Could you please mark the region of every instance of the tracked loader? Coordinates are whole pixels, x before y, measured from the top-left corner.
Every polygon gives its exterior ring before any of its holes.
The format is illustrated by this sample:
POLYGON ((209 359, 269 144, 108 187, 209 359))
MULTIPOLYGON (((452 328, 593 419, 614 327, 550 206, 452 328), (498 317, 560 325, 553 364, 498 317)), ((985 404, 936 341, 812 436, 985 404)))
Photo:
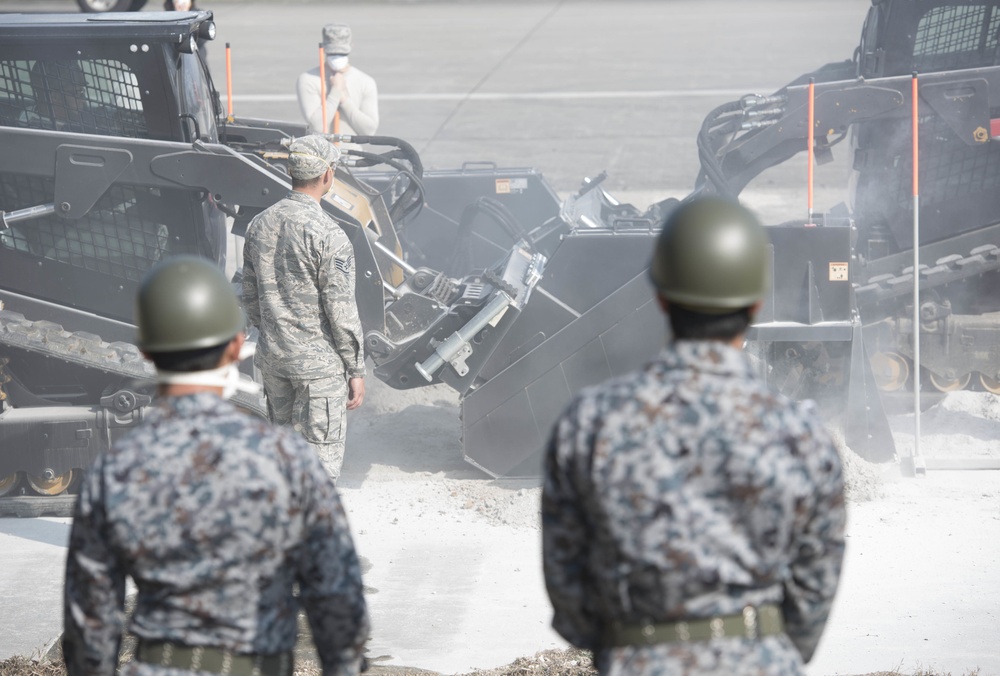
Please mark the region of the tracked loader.
MULTIPOLYGON (((148 13, 100 15, 4 15, 0 20, 0 291, 0 407, 0 508, 17 514, 66 510, 66 494, 97 455, 141 419, 154 394, 151 369, 134 347, 133 295, 145 270, 168 255, 197 254, 225 267, 228 230, 241 235, 251 217, 287 194, 291 182, 284 168, 289 140, 306 133, 303 125, 225 116, 200 47, 215 34, 211 12, 148 13)), ((638 309, 650 300, 644 274, 660 208, 643 213, 609 199, 594 179, 562 204, 537 171, 470 164, 456 171, 424 172, 419 157, 406 141, 386 137, 342 138, 365 147, 337 169, 336 189, 322 203, 352 237, 357 265, 357 295, 368 353, 377 376, 398 389, 445 382, 463 394, 463 436, 468 460, 494 475, 537 475, 539 451, 554 415, 576 388, 637 365, 663 341, 663 330, 653 316, 638 309)), ((243 397, 242 405, 262 413, 262 402, 243 397)))
POLYGON ((927 396, 970 387, 1000 393, 1000 191, 1000 146, 995 139, 1000 130, 1000 2, 873 0, 854 59, 821 67, 769 96, 751 95, 715 109, 705 120, 698 141, 701 170, 696 191, 736 196, 764 170, 808 150, 818 163, 832 158, 833 146, 843 143, 853 167, 848 201, 827 212, 771 228, 775 260, 773 297, 749 337, 775 387, 791 396, 816 398, 843 415, 847 443, 870 460, 892 460, 895 451, 882 406, 894 396, 917 388, 927 396), (920 362, 914 363, 914 273, 919 287, 920 362), (813 147, 808 148, 810 81, 813 85, 813 147), (919 238, 914 241, 916 203, 919 238), (914 272, 914 245, 920 264, 914 272))
MULTIPOLYGON (((0 343, 0 511, 28 514, 64 511, 75 480, 101 451, 140 420, 154 393, 150 369, 133 345, 132 298, 142 273, 165 256, 194 253, 226 266, 226 239, 291 188, 284 165, 290 140, 307 132, 298 124, 226 115, 200 48, 214 36, 214 16, 203 12, 88 15, 3 15, 0 21, 0 343)), ((702 167, 694 192, 737 196, 763 170, 806 150, 808 79, 814 79, 815 155, 821 159, 844 140, 857 172, 854 204, 770 228, 775 286, 749 339, 767 378, 791 396, 831 400, 833 413, 846 416, 848 442, 870 460, 891 460, 895 454, 883 409, 883 393, 923 382, 942 389, 970 383, 996 391, 998 379, 997 241, 995 112, 1000 96, 995 3, 886 1, 874 3, 854 59, 821 68, 769 96, 750 95, 710 113, 697 140, 702 167), (907 346, 913 331, 906 282, 913 279, 905 143, 913 69, 920 70, 925 186, 920 282, 927 291, 920 330, 926 346, 919 380, 907 346)), ((493 476, 532 477, 540 472, 540 454, 552 422, 577 389, 641 365, 665 340, 665 324, 654 306, 647 271, 652 244, 664 217, 678 202, 669 198, 644 210, 614 200, 595 177, 562 202, 535 170, 475 164, 449 171, 424 171, 418 155, 406 141, 388 137, 330 137, 351 144, 323 207, 341 223, 356 248, 358 303, 374 375, 397 389, 445 383, 460 393, 465 459, 493 476)), ((240 404, 262 413, 262 402, 243 397, 240 404)))

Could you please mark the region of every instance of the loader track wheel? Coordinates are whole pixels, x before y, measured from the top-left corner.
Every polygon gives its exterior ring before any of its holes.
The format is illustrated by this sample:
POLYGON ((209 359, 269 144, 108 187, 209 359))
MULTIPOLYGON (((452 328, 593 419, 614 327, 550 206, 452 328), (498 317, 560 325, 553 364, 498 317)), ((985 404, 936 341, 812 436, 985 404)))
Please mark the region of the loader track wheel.
POLYGON ((954 378, 949 378, 940 376, 932 372, 928 372, 929 380, 933 387, 940 392, 951 392, 965 389, 970 383, 972 374, 970 373, 960 377, 954 378))
POLYGON ((20 486, 22 477, 20 473, 14 473, 0 479, 0 497, 16 494, 16 492, 20 486))
POLYGON ((900 354, 893 352, 877 352, 871 358, 871 364, 878 389, 887 392, 898 391, 904 387, 910 375, 910 369, 908 360, 900 354))
POLYGON ((980 373, 979 376, 979 381, 984 390, 994 394, 1000 394, 1000 381, 992 378, 984 374, 980 373))
POLYGON ((41 495, 54 496, 64 493, 69 489, 77 475, 77 471, 71 470, 60 475, 40 477, 28 474, 27 479, 28 483, 35 492, 41 495))

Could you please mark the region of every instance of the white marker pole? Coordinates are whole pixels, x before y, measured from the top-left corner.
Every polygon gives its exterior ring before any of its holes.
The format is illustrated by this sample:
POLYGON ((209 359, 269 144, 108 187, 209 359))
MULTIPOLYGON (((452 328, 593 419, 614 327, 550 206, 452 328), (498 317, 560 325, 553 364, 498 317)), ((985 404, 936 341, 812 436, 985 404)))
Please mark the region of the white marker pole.
POLYGON ((920 314, 919 221, 919 139, 918 128, 919 124, 918 109, 918 74, 915 70, 912 75, 912 154, 913 174, 912 178, 913 194, 913 341, 914 367, 913 383, 914 395, 914 441, 912 467, 908 467, 911 476, 926 473, 926 465, 920 453, 921 426, 920 393, 920 314))

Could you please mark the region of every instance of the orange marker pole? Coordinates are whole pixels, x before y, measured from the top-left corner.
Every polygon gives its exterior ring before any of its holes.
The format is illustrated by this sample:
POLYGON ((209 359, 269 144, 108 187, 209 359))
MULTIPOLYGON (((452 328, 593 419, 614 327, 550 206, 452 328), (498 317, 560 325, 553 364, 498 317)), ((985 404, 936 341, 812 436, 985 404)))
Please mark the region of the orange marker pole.
POLYGON ((333 134, 340 134, 340 124, 339 109, 334 113, 333 126, 333 134))
POLYGON ((912 177, 913 203, 913 342, 914 368, 913 373, 914 407, 914 431, 913 474, 926 472, 920 456, 920 439, 921 435, 920 422, 920 311, 919 222, 919 97, 918 74, 915 70, 912 75, 912 89, 911 93, 912 103, 912 155, 913 173, 912 177))
POLYGON ((328 133, 328 124, 326 100, 325 58, 325 55, 322 43, 319 43, 319 64, 320 86, 321 107, 322 121, 322 133, 328 133))
MULTIPOLYGON (((913 197, 916 198, 919 196, 919 139, 918 135, 919 115, 919 100, 918 75, 916 71, 912 75, 912 139, 913 173, 912 177, 913 197)), ((916 208, 914 213, 917 214, 916 208)))
POLYGON ((814 78, 810 78, 808 88, 808 104, 807 157, 807 224, 813 224, 814 197, 814 158, 813 151, 815 140, 815 83, 814 78))
POLYGON ((227 102, 228 116, 231 120, 233 116, 233 103, 232 80, 231 48, 230 43, 226 42, 226 72, 227 94, 227 102))

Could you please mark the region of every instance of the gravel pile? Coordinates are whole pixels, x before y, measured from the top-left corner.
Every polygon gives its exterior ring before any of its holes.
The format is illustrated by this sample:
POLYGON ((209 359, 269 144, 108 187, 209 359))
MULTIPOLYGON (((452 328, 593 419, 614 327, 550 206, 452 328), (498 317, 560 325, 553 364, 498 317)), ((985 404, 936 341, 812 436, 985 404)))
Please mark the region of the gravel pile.
POLYGON ((867 462, 846 445, 842 431, 835 429, 830 429, 831 436, 839 452, 843 466, 845 485, 845 496, 847 501, 851 503, 869 502, 878 499, 883 496, 882 470, 879 465, 867 462))

